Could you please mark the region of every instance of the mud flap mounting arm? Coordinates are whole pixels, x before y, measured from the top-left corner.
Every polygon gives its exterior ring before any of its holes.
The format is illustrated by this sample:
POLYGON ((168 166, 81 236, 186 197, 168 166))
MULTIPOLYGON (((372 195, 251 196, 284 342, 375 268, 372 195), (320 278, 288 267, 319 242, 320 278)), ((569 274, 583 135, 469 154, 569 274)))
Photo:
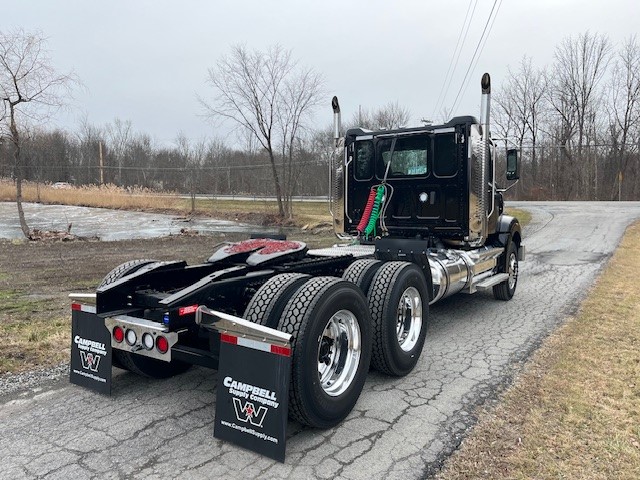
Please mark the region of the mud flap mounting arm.
POLYGON ((210 309, 204 306, 199 306, 196 312, 195 320, 197 324, 206 329, 218 331, 222 334, 230 335, 249 340, 261 342, 279 346, 285 348, 291 348, 291 335, 265 326, 260 325, 232 315, 210 309))

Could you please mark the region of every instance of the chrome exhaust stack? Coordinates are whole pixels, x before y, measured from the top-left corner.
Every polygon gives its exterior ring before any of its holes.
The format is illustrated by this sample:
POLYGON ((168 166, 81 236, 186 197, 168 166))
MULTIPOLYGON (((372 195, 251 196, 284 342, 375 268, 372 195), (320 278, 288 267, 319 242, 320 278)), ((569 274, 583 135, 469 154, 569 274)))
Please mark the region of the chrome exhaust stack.
POLYGON ((341 115, 340 108, 337 96, 332 97, 332 105, 334 116, 333 126, 334 140, 334 144, 336 148, 339 147, 339 141, 341 137, 341 115))
POLYGON ((484 74, 481 80, 481 85, 482 91, 480 120, 482 127, 482 134, 484 141, 488 143, 488 139, 490 138, 490 111, 491 89, 491 81, 489 73, 484 73, 484 74))
POLYGON ((480 120, 480 126, 473 126, 470 137, 471 145, 470 171, 471 175, 469 186, 469 236, 465 239, 470 247, 478 247, 483 245, 488 235, 488 224, 489 208, 492 204, 492 200, 488 193, 489 177, 489 166, 491 161, 489 144, 490 138, 490 107, 491 85, 490 74, 484 73, 481 82, 482 94, 480 120))
POLYGON ((340 108, 337 96, 334 96, 331 103, 334 115, 333 127, 333 131, 335 152, 331 159, 329 167, 329 211, 332 217, 334 232, 337 237, 343 239, 352 239, 347 235, 345 235, 344 226, 345 190, 345 169, 346 163, 344 147, 344 138, 342 137, 341 116, 340 108))

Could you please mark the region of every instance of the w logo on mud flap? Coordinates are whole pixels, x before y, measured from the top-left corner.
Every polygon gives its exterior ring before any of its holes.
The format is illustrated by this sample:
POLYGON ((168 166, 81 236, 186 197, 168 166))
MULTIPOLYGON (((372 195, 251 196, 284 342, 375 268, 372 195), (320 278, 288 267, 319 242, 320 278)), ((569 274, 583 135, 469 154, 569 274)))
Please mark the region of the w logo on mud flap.
POLYGON ((268 409, 263 406, 259 407, 256 411, 254 404, 250 402, 246 402, 243 406, 241 400, 237 398, 233 398, 235 413, 238 420, 246 423, 248 421, 253 425, 261 428, 268 409))
POLYGON ((101 357, 100 355, 97 355, 90 352, 80 351, 80 354, 83 368, 95 372, 97 372, 101 357))

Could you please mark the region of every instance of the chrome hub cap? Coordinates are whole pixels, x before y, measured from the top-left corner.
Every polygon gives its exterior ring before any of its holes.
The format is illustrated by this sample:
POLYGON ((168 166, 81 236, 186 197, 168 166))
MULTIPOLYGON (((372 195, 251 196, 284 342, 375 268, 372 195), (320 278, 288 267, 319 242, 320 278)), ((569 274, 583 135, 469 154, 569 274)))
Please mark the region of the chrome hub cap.
POLYGON ((361 355, 361 336, 360 329, 357 319, 353 313, 347 310, 340 310, 329 319, 322 334, 318 340, 318 374, 321 386, 325 393, 331 396, 339 396, 349 387, 356 375, 361 355))
POLYGON ((408 287, 401 296, 397 311, 397 322, 396 329, 398 342, 402 350, 407 352, 412 350, 418 341, 422 327, 423 320, 422 317, 422 300, 418 290, 414 287, 408 287))
POLYGON ((516 254, 512 252, 509 258, 508 271, 509 276, 508 283, 509 290, 513 290, 517 282, 518 270, 518 266, 516 254))

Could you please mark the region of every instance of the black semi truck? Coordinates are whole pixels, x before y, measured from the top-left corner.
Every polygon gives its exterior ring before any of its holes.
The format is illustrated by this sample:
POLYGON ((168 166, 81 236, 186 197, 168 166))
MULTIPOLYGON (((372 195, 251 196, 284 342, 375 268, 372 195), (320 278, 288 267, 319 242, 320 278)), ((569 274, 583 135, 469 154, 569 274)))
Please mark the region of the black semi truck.
MULTIPOLYGON (((341 133, 339 100, 333 99, 337 156, 331 167, 331 207, 334 229, 341 242, 330 248, 310 249, 301 241, 256 238, 220 246, 204 264, 188 265, 182 261, 133 260, 117 267, 106 276, 94 294, 73 294, 72 381, 99 390, 109 381, 112 365, 146 377, 163 378, 179 374, 194 364, 218 369, 221 345, 229 342, 291 358, 287 374, 289 416, 305 425, 327 429, 342 421, 356 404, 370 366, 390 376, 408 375, 419 360, 427 331, 429 305, 451 295, 490 289, 497 300, 510 300, 516 292, 519 262, 526 256, 519 220, 503 213, 503 192, 496 180, 497 145, 489 134, 490 79, 487 73, 482 78, 482 104, 480 121, 471 116, 455 117, 445 124, 377 131, 356 128, 341 133)), ((273 392, 227 376, 220 380, 226 388, 262 403, 238 404, 254 426, 261 422, 270 403, 276 404, 273 392)), ((507 150, 506 180, 518 180, 519 168, 517 150, 507 150)), ((283 372, 263 373, 275 377, 283 372)))

